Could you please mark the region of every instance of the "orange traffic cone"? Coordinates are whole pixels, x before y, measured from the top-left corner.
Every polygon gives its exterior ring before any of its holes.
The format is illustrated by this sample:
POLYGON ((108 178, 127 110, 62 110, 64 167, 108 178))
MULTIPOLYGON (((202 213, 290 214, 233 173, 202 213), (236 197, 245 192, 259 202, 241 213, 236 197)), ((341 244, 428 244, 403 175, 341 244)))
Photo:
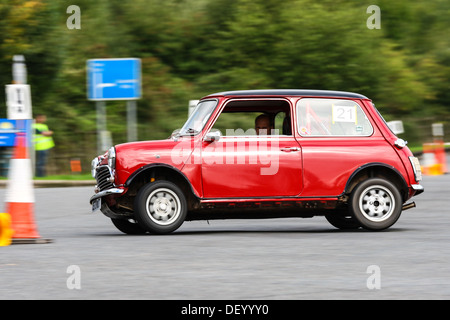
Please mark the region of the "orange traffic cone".
POLYGON ((438 160, 436 156, 436 145, 432 143, 427 143, 423 144, 423 154, 421 162, 422 164, 422 171, 423 175, 442 175, 443 173, 443 168, 442 164, 437 161, 438 160))
POLYGON ((16 137, 16 141, 13 158, 10 161, 5 202, 5 212, 9 213, 11 217, 11 229, 14 231, 12 239, 12 243, 45 243, 49 241, 41 240, 34 221, 34 201, 35 203, 33 188, 31 159, 29 157, 25 133, 18 133, 16 137))
POLYGON ((435 143, 435 154, 436 160, 440 165, 442 169, 442 173, 446 174, 447 172, 448 174, 447 165, 446 155, 445 151, 444 142, 443 140, 436 140, 435 143))
POLYGON ((13 232, 10 228, 11 223, 11 219, 9 214, 7 213, 0 213, 0 246, 7 246, 11 244, 11 239, 13 232))

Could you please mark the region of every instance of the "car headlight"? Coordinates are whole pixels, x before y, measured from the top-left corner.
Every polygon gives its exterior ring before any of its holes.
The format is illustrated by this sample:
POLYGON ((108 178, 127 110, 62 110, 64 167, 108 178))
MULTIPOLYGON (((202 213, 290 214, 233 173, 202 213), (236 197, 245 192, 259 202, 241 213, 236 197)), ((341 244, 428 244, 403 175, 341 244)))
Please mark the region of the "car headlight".
POLYGON ((116 148, 112 147, 108 150, 107 156, 108 158, 108 165, 111 169, 115 169, 116 157, 115 149, 116 148))
POLYGON ((95 178, 96 174, 96 169, 99 163, 99 161, 98 157, 97 157, 93 159, 91 163, 91 173, 93 178, 95 178))
POLYGON ((422 180, 422 176, 420 163, 418 158, 416 157, 411 157, 413 156, 409 157, 415 176, 416 181, 418 182, 422 180))

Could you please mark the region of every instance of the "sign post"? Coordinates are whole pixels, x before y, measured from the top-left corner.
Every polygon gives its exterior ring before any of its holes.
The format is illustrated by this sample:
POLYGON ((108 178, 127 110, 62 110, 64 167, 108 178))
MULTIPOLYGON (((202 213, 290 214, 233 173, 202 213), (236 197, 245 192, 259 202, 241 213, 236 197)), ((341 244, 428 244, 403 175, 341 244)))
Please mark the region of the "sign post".
POLYGON ((188 118, 194 110, 197 105, 199 101, 200 100, 189 100, 188 111, 188 118))
POLYGON ((31 101, 30 86, 26 84, 11 84, 6 86, 7 113, 8 120, 9 119, 23 120, 32 119, 31 101))
POLYGON ((26 84, 27 82, 27 70, 24 56, 22 55, 14 55, 13 58, 12 72, 13 80, 12 84, 26 84))
POLYGON ((136 101, 134 100, 128 100, 127 103, 127 126, 128 128, 127 133, 127 137, 128 141, 136 141, 137 139, 137 108, 136 101))
POLYGON ((88 100, 96 101, 97 117, 98 147, 100 153, 105 151, 103 147, 105 144, 104 138, 106 130, 106 120, 105 101, 112 100, 127 100, 127 135, 128 141, 133 141, 137 140, 137 119, 136 100, 141 98, 141 60, 137 58, 118 58, 116 59, 91 59, 87 61, 87 92, 88 100))
MULTIPOLYGON (((7 115, 7 119, 12 120, 11 124, 14 123, 15 131, 14 138, 18 132, 24 132, 27 145, 30 149, 30 154, 28 155, 31 160, 32 164, 35 162, 34 147, 32 141, 33 133, 31 132, 32 122, 32 108, 30 86, 27 84, 10 84, 6 86, 6 95, 7 115)), ((34 170, 34 165, 32 166, 32 170, 34 170)), ((5 125, 6 121, 1 124, 5 125)))
MULTIPOLYGON (((31 130, 33 122, 32 117, 32 112, 31 91, 30 87, 27 83, 27 71, 25 59, 23 55, 13 55, 12 74, 12 84, 6 85, 5 89, 6 93, 7 117, 7 121, 11 120, 10 125, 14 125, 15 131, 14 138, 18 132, 25 132, 27 144, 30 149, 30 154, 29 156, 33 164, 34 164, 35 160, 34 145, 32 141, 33 134, 31 130)), ((2 126, 10 126, 5 122, 1 122, 2 126)), ((32 166, 34 171, 34 165, 32 166)))

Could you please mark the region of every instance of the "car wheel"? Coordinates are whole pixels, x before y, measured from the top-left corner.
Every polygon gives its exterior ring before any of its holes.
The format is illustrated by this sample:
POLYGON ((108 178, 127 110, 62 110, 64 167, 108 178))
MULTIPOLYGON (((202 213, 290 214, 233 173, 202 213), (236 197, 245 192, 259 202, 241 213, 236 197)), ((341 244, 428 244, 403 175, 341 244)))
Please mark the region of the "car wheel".
POLYGON ((129 219, 119 219, 111 218, 112 222, 117 229, 126 234, 134 235, 141 234, 145 234, 147 231, 139 225, 136 221, 129 219))
POLYGON ((402 208, 402 198, 398 189, 393 184, 386 180, 377 178, 373 178, 362 182, 356 186, 351 195, 350 200, 350 211, 352 215, 365 229, 374 230, 382 230, 390 227, 397 221, 400 216, 402 208))
POLYGON ((183 193, 179 187, 173 183, 168 181, 157 181, 148 184, 140 189, 135 199, 134 210, 135 208, 135 216, 140 225, 147 231, 158 234, 165 234, 173 232, 181 226, 185 219, 187 212, 187 202, 183 193))

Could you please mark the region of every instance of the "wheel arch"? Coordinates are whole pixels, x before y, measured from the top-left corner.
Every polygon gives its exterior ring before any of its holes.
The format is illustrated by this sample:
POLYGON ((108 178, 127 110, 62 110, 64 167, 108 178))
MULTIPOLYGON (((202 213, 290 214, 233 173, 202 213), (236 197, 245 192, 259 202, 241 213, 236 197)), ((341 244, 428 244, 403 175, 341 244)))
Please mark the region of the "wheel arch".
POLYGON ((345 187, 344 194, 350 194, 355 187, 357 185, 362 181, 371 178, 382 178, 387 180, 394 184, 398 189, 402 197, 403 201, 406 201, 408 196, 408 186, 405 179, 399 171, 394 167, 390 165, 383 163, 369 163, 360 167, 352 173, 347 182, 345 187))
POLYGON ((141 187, 149 183, 160 180, 164 180, 169 181, 177 185, 183 192, 188 203, 188 208, 194 208, 199 203, 199 199, 194 190, 188 178, 178 169, 166 164, 150 164, 141 168, 132 174, 127 180, 124 186, 129 189, 128 194, 136 195, 141 187))

